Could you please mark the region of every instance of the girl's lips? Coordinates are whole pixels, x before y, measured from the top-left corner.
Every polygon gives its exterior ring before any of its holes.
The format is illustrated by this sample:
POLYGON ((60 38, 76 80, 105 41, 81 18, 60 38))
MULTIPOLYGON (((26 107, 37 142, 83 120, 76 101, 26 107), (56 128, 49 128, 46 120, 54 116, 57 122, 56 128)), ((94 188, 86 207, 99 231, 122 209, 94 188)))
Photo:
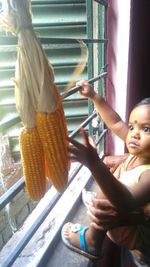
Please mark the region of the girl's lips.
POLYGON ((134 147, 132 148, 137 147, 140 145, 136 142, 132 141, 128 143, 129 148, 130 147, 134 147))

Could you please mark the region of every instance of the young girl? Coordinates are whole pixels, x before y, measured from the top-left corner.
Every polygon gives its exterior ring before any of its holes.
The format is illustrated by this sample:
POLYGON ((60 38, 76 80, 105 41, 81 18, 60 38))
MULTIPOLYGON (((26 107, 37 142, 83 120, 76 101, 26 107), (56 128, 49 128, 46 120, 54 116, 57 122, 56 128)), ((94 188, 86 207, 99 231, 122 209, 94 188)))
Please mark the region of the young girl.
MULTIPOLYGON (((105 196, 115 206, 119 213, 127 214, 135 210, 139 207, 147 206, 150 201, 150 98, 145 99, 135 106, 130 115, 128 125, 122 121, 118 114, 107 104, 103 97, 102 97, 96 93, 88 82, 84 81, 81 81, 76 84, 81 87, 80 94, 89 98, 93 101, 95 107, 108 128, 110 129, 125 142, 130 154, 126 161, 119 166, 113 175, 100 159, 96 151, 90 143, 86 132, 82 130, 85 145, 79 143, 71 138, 69 139, 71 144, 72 144, 69 149, 71 159, 77 161, 78 161, 88 167, 97 183, 105 196)), ((74 225, 70 223, 66 223, 62 230, 62 238, 65 244, 72 249, 91 258, 96 258, 101 247, 106 234, 116 243, 120 246, 133 250, 134 249, 139 249, 148 255, 150 248, 150 227, 145 224, 141 224, 134 226, 119 227, 109 231, 102 230, 93 228, 91 223, 89 227, 83 227, 79 225, 74 225)))

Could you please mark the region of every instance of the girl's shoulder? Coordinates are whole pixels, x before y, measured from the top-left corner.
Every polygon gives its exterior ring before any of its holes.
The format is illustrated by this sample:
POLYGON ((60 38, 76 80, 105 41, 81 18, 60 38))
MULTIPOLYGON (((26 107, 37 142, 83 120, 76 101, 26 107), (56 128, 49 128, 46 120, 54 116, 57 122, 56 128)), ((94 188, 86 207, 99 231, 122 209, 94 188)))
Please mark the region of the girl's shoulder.
POLYGON ((130 169, 130 167, 128 170, 128 166, 132 159, 133 161, 134 157, 133 155, 129 155, 129 156, 122 167, 121 171, 120 172, 120 181, 127 185, 131 186, 132 185, 136 185, 134 184, 138 183, 141 178, 142 174, 146 171, 150 172, 150 164, 140 165, 136 167, 130 169))
POLYGON ((137 158, 135 155, 129 154, 128 158, 126 159, 123 165, 124 171, 127 171, 131 169, 131 170, 133 169, 135 169, 144 170, 142 171, 150 169, 150 163, 146 164, 144 164, 133 167, 135 162, 137 158))

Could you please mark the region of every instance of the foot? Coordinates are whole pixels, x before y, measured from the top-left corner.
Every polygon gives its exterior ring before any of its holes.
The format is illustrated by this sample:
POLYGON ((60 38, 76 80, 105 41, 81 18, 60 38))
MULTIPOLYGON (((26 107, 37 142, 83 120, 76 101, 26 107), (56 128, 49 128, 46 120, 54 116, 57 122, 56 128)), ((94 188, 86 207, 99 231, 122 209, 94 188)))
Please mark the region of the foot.
MULTIPOLYGON (((76 248, 80 248, 80 239, 79 232, 78 228, 79 224, 75 224, 68 222, 70 223, 67 223, 65 228, 64 231, 64 236, 72 245, 78 247, 76 248)), ((88 227, 87 229, 84 236, 86 245, 88 247, 92 247, 95 251, 96 249, 94 240, 91 239, 90 233, 88 227)))
POLYGON ((66 223, 63 227, 61 233, 63 243, 70 249, 73 251, 83 255, 86 257, 90 258, 91 260, 95 260, 99 259, 99 255, 97 252, 97 251, 93 245, 92 247, 92 242, 89 242, 90 239, 88 238, 89 232, 89 231, 88 227, 82 226, 79 224, 66 223), (86 237, 85 235, 86 233, 86 237))

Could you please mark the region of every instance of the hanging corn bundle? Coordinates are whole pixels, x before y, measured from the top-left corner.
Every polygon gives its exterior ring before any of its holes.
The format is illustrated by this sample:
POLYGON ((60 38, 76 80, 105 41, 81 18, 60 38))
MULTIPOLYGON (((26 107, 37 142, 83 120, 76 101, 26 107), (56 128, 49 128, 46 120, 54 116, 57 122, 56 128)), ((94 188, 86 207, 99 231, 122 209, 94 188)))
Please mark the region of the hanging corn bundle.
POLYGON ((7 30, 18 35, 17 58, 15 77, 15 84, 16 106, 18 112, 24 125, 24 128, 20 135, 20 147, 26 186, 29 196, 34 200, 38 200, 46 193, 46 174, 48 178, 58 191, 63 191, 67 185, 69 165, 67 153, 67 148, 68 144, 67 137, 67 129, 61 97, 57 87, 54 82, 54 74, 52 66, 49 64, 41 45, 34 32, 31 20, 31 4, 29 0, 4 0, 3 13, 0 23, 7 30))

